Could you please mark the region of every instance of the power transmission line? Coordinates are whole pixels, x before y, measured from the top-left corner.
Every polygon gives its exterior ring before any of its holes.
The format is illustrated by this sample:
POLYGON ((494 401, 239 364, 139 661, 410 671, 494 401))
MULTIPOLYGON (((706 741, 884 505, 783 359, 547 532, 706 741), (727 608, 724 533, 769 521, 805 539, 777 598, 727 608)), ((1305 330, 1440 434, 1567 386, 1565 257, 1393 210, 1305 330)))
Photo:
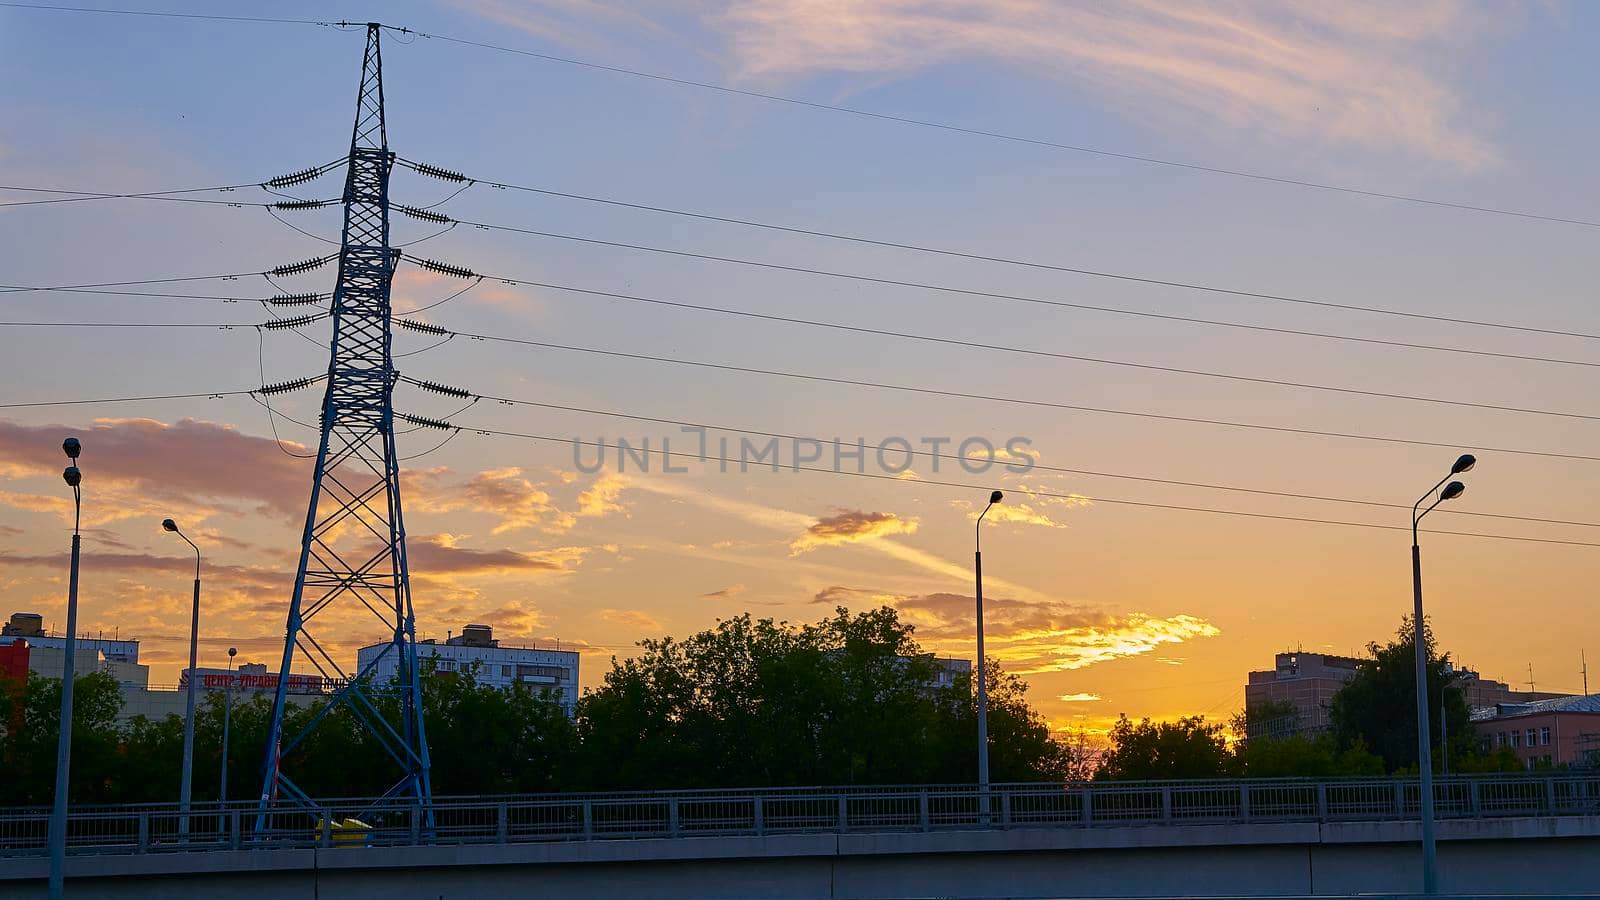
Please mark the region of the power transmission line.
MULTIPOLYGON (((1599 368, 1600 362, 1299 329, 1060 300, 775 263, 594 238, 449 217, 423 208, 400 207, 401 211, 423 220, 445 224, 445 228, 412 242, 408 246, 440 236, 460 224, 482 229, 787 272, 938 292, 962 296, 1281 335, 1510 360, 1599 368)), ((482 182, 491 186, 583 200, 611 205, 877 246, 1177 289, 1491 329, 1594 340, 1600 340, 1600 334, 1502 322, 1476 320, 1246 290, 1008 258, 710 215, 494 182, 482 182)), ((337 245, 337 241, 305 231, 277 214, 284 204, 210 200, 182 200, 236 207, 263 207, 280 224, 316 241, 337 245)), ((89 195, 66 200, 133 198, 181 200, 146 194, 97 194, 75 192, 89 195)), ((406 166, 424 172, 435 167, 407 160, 406 166)), ((44 200, 2 206, 64 201, 44 200)), ((329 201, 309 201, 323 206, 329 201)))
POLYGON ((92 191, 16 185, 0 185, 0 190, 37 193, 65 194, 73 196, 27 201, 0 202, 0 207, 9 207, 119 199, 141 199, 163 201, 205 203, 233 206, 260 206, 271 207, 277 204, 181 197, 176 195, 218 192, 229 192, 240 189, 258 187, 276 194, 273 188, 306 183, 330 172, 345 161, 341 159, 265 181, 206 187, 156 191, 124 192, 92 191))
POLYGON ((248 395, 258 392, 260 388, 204 392, 118 397, 16 402, 0 403, 0 409, 35 408, 82 405, 105 404, 187 399, 206 399, 248 395))
POLYGON ((259 186, 254 184, 235 185, 162 192, 151 192, 135 194, 106 194, 91 192, 35 188, 7 185, 0 185, 0 190, 61 194, 70 194, 74 196, 22 201, 0 202, 0 208, 45 205, 115 199, 138 199, 167 202, 178 202, 221 205, 241 207, 250 206, 270 206, 265 203, 217 199, 168 196, 172 194, 210 192, 224 192, 242 188, 259 186))
MULTIPOLYGON (((1142 508, 1204 513, 1217 515, 1380 530, 1410 532, 1409 527, 1285 515, 1089 496, 1011 487, 1007 491, 1032 497, 1064 499, 1142 508)), ((904 479, 896 475, 793 465, 785 467, 792 471, 819 473, 889 481, 899 484, 940 486, 973 491, 988 491, 993 484, 973 484, 922 478, 904 479)), ((435 427, 479 434, 593 447, 603 451, 620 449, 617 445, 602 441, 595 441, 483 428, 436 421, 435 427)), ((1500 534, 1429 529, 1427 533, 1499 540, 1596 548, 1600 548, 1600 543, 1500 534)), ((739 464, 739 459, 692 452, 630 446, 629 451, 722 464, 739 464)))
POLYGON ((1595 228, 1600 222, 1401 194, 1200 164, 1029 137, 929 120, 877 112, 856 107, 810 101, 788 96, 677 77, 500 45, 414 30, 420 37, 665 83, 696 88, 733 96, 739 96, 904 125, 1043 148, 1222 176, 1455 210, 1595 228))
POLYGON ((154 299, 193 300, 218 301, 225 303, 245 303, 272 304, 278 298, 268 297, 252 297, 212 294, 185 294, 158 292, 143 292, 80 288, 32 288, 27 286, 0 284, 0 292, 10 288, 22 291, 34 290, 46 293, 68 293, 149 298, 154 299))
POLYGON ((249 277, 298 274, 310 271, 336 259, 337 253, 313 258, 300 262, 263 271, 250 271, 203 275, 178 276, 159 278, 91 283, 26 286, 12 286, 0 290, 0 294, 31 292, 66 291, 95 288, 152 285, 214 280, 232 280, 249 277))
MULTIPOLYGON (((690 310, 863 334, 1085 363, 1296 389, 1538 416, 1600 421, 1600 415, 1475 402, 1294 381, 1110 359, 927 335, 770 314, 580 288, 493 275, 484 276, 503 282, 690 310)), ((409 260, 425 268, 428 261, 409 260)))
MULTIPOLYGON (((422 330, 439 335, 451 334, 474 340, 500 342, 546 349, 744 374, 751 374, 841 385, 1058 410, 1121 416, 1300 435, 1459 450, 1464 447, 1481 451, 1561 459, 1600 462, 1600 456, 1491 446, 1465 441, 1443 442, 1380 436, 1360 433, 1328 431, 1266 424, 1162 414, 1143 411, 1091 406, 995 395, 990 395, 734 365, 568 345, 495 335, 450 331, 439 326, 425 325, 422 330)), ((402 320, 396 324, 415 329, 416 324, 402 320)))
POLYGON ((48 11, 107 14, 131 16, 219 21, 242 23, 261 23, 311 25, 344 28, 352 23, 316 20, 273 17, 243 16, 147 11, 141 10, 107 9, 20 2, 5 0, 0 7, 48 11))
MULTIPOLYGON (((1330 301, 1298 296, 1230 288, 1199 283, 1063 265, 860 236, 701 213, 499 182, 483 181, 487 186, 792 234, 1047 271, 1246 298, 1495 329, 1600 340, 1599 334, 1500 322, 1489 322, 1330 301)), ((1034 298, 955 289, 942 285, 888 279, 631 244, 586 239, 578 236, 494 224, 452 219, 464 225, 563 240, 596 243, 614 247, 800 273, 967 294, 1117 314, 1144 316, 1218 326, 1245 328, 1306 336, 1356 341, 1414 348, 1555 361, 1539 358, 1331 334, 1284 329, 1034 298)), ((438 168, 404 159, 401 163, 424 174, 438 168)))
MULTIPOLYGON (((1233 485, 1187 481, 1050 465, 1034 462, 1029 470, 1091 476, 1164 485, 1243 493, 1282 498, 1337 503, 1398 510, 1411 509, 1405 504, 1260 489, 1233 485)), ((817 437, 715 424, 702 421, 674 419, 485 394, 473 393, 473 397, 513 406, 524 406, 612 418, 762 437, 817 443, 827 443, 817 437)), ((1585 527, 1600 527, 1600 523, 1470 511, 1446 510, 1449 514, 1546 524, 1585 527)), ((887 446, 880 444, 863 444, 866 450, 889 451, 915 457, 963 462, 968 459, 960 455, 887 446)), ((401 380, 425 390, 440 392, 433 383, 403 375, 401 380)), ((453 420, 454 414, 443 417, 453 420)))
MULTIPOLYGON (((742 266, 970 296, 1227 327, 1244 328, 1322 338, 1352 340, 1421 349, 1479 353, 1483 355, 1512 355, 1437 346, 1387 341, 1326 333, 1301 331, 1100 306, 906 280, 791 265, 588 237, 456 218, 457 223, 482 229, 742 266)), ((1509 323, 1469 319, 1247 291, 1088 270, 1070 270, 1076 273, 1118 280, 1226 295, 1475 327, 1600 341, 1600 334, 1509 323)), ((1523 357, 1553 362, 1571 361, 1523 357)))

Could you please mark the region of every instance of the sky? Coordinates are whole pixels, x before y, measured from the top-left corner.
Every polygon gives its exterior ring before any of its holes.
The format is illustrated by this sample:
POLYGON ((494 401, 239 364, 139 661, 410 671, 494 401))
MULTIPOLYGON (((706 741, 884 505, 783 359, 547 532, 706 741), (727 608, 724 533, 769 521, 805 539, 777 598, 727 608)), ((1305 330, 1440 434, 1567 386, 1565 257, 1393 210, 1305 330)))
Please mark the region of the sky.
MULTIPOLYGON (((431 3, 276 3, 273 16, 406 25, 382 36, 389 144, 398 155, 476 178, 468 190, 397 169, 393 202, 565 238, 394 219, 406 251, 494 276, 416 318, 457 332, 836 379, 802 379, 491 341, 396 334, 401 372, 488 397, 471 405, 400 386, 395 408, 461 425, 458 435, 419 430, 398 438, 418 633, 439 638, 481 621, 503 640, 581 648, 586 687, 644 637, 685 636, 741 612, 795 622, 891 604, 934 652, 973 657, 973 521, 993 488, 1008 495, 983 522, 987 645, 1055 728, 1102 730, 1118 715, 1224 717, 1242 707, 1245 676, 1287 649, 1349 653, 1393 633, 1411 605, 1407 508, 1465 450, 1479 456, 1466 495, 1431 514, 1428 529, 1536 538, 1546 542, 1425 533, 1427 609, 1443 646, 1487 677, 1576 692, 1582 652, 1600 647, 1593 602, 1600 541, 1595 443, 1596 312, 1589 269, 1596 226, 1386 199, 1384 193, 1584 221, 1600 200, 1590 169, 1600 10, 1585 4, 1051 3, 1026 0, 672 0, 440 0, 431 3), (622 458, 573 441, 700 449, 677 421, 821 439, 827 469, 833 442, 935 447, 945 458, 866 455, 866 478, 781 467, 622 458), (863 244, 490 186, 489 182, 1099 272, 1324 302, 1301 304, 863 244), (849 331, 606 297, 611 293, 868 329, 849 331), (1016 453, 975 474, 959 458, 1014 439, 1016 453), (1138 367, 1142 365, 1336 388, 1336 392, 1138 367), (1370 528, 1203 512, 1194 508, 1383 526, 1370 528), (1514 324, 1543 331, 1477 327, 1427 316, 1514 324), (1295 429, 1427 442, 1420 444, 1294 433, 1295 429), (858 116, 757 94, 872 112, 858 116), (1256 423, 1276 432, 1176 419, 1256 423)), ((186 648, 191 556, 158 522, 172 515, 205 551, 201 665, 277 660, 310 486, 320 387, 273 397, 273 413, 237 392, 326 371, 328 324, 265 332, 259 303, 48 291, 0 293, 5 322, 227 323, 231 328, 0 328, 0 404, 177 394, 190 399, 0 408, 0 611, 35 611, 62 627, 71 510, 58 444, 70 433, 84 441, 83 630, 139 637, 155 683, 173 683, 186 648)), ((347 150, 363 47, 360 29, 0 8, 0 203, 51 197, 16 187, 123 192, 250 184, 341 158, 347 150)), ((332 251, 338 208, 270 216, 260 207, 110 200, 0 208, 0 281, 34 287, 263 270, 332 251)), ((466 283, 404 266, 393 283, 396 309, 441 301, 466 283)), ((254 276, 130 289, 251 299, 278 291, 254 276)), ((348 664, 373 635, 353 613, 323 639, 348 664)), ((280 282, 285 291, 331 291, 332 267, 280 282)), ((277 198, 244 188, 189 196, 257 203, 277 198)), ((338 171, 295 195, 337 197, 338 171)), ((154 3, 138 10, 216 13, 215 7, 154 3)))

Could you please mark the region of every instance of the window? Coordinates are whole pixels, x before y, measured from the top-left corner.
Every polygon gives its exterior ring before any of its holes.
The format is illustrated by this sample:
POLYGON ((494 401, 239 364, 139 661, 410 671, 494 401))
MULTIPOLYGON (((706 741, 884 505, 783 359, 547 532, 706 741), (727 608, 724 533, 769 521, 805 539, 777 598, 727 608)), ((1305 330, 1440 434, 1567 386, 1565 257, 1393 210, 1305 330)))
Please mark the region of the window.
POLYGON ((1514 730, 1509 733, 1510 741, 1510 747, 1515 748, 1520 747, 1521 744, 1520 739, 1521 735, 1520 732, 1514 730))
POLYGON ((1551 728, 1547 726, 1540 728, 1540 744, 1544 746, 1550 745, 1551 741, 1551 728))
POLYGON ((1493 746, 1497 748, 1504 746, 1506 742, 1506 735, 1504 731, 1493 735, 1493 746))
POLYGON ((513 673, 513 667, 510 665, 503 665, 500 667, 502 677, 511 677, 513 673))
POLYGON ((1536 746, 1537 732, 1535 728, 1528 728, 1526 731, 1526 743, 1528 747, 1532 747, 1536 746))

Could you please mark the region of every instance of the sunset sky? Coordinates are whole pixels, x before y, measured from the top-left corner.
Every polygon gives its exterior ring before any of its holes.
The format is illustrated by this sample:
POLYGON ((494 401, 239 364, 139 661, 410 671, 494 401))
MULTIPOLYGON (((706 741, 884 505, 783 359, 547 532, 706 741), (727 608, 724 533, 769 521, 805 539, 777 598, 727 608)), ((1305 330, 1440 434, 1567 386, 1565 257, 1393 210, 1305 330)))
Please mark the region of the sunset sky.
MULTIPOLYGON (((1406 509, 1465 450, 1479 455, 1466 496, 1432 515, 1429 527, 1572 543, 1424 536, 1428 609, 1445 647, 1490 678, 1578 691, 1580 651, 1599 648, 1600 523, 1600 316, 1593 298, 1596 225, 1448 208, 1129 159, 1139 157, 1573 220, 1600 220, 1600 184, 1592 178, 1600 7, 1577 3, 1075 3, 1044 0, 444 0, 432 3, 277 3, 272 16, 382 21, 436 36, 384 34, 389 144, 399 155, 487 181, 1071 268, 1558 332, 1490 328, 1117 280, 758 229, 476 184, 437 209, 476 222, 793 267, 787 271, 461 225, 407 252, 504 278, 985 344, 986 349, 741 317, 490 280, 416 317, 459 332, 1038 403, 961 398, 484 341, 396 332, 401 372, 489 397, 709 425, 712 450, 728 428, 872 443, 1021 437, 1045 471, 966 473, 955 459, 916 458, 902 478, 869 478, 679 460, 685 473, 575 456, 571 439, 698 448, 677 425, 483 399, 471 406, 401 385, 395 408, 467 427, 565 439, 514 438, 421 431, 401 437, 409 552, 421 635, 487 622, 501 639, 581 646, 586 686, 643 637, 687 634, 744 611, 797 622, 888 603, 938 652, 972 658, 972 521, 993 487, 1009 495, 984 524, 988 644, 1056 727, 1101 729, 1116 716, 1226 715, 1242 707, 1244 678, 1284 648, 1349 653, 1392 633, 1411 604, 1406 509), (1150 318, 795 272, 796 267, 1068 303, 1449 348, 1428 350, 1150 318), (855 115, 442 40, 442 36, 1048 143, 1030 143, 855 115), (1064 409, 1053 404, 1437 443, 1426 446, 1064 409), (1351 389, 1338 392, 1118 366, 1004 348, 1351 389), (1116 501, 1384 525, 1394 530, 1222 515, 1116 501), (1136 479, 1218 485, 1397 505, 1326 502, 1136 479)), ((274 398, 275 421, 249 396, 0 409, 0 614, 32 610, 63 626, 71 505, 58 444, 69 433, 84 441, 83 630, 140 637, 156 682, 172 683, 186 647, 191 556, 158 522, 174 516, 207 554, 201 665, 224 665, 226 647, 276 666, 312 471, 319 387, 274 398)), ((360 29, 0 9, 0 181, 9 186, 128 192, 253 183, 339 158, 347 151, 363 44, 360 29)), ((48 291, 5 292, 0 319, 15 322, 232 323, 235 328, 0 328, 0 404, 245 390, 326 370, 328 324, 263 333, 258 303, 48 291)), ((0 208, 0 283, 32 287, 256 271, 333 251, 338 209, 282 214, 224 205, 114 200, 0 208)), ((393 288, 399 312, 438 302, 467 283, 403 266, 393 288)), ((261 276, 123 289, 249 299, 277 293, 261 276)), ((455 188, 397 169, 393 202, 428 207, 455 188)), ((331 291, 331 267, 281 282, 288 291, 331 291)), ((349 660, 373 635, 353 627, 332 641, 349 660)), ((277 198, 247 189, 187 196, 261 203, 277 198)), ((397 243, 439 229, 396 215, 397 243)), ((340 172, 297 192, 337 197, 340 172)), ((0 203, 52 196, 5 189, 0 203)), ((142 9, 218 12, 155 1, 142 9)))

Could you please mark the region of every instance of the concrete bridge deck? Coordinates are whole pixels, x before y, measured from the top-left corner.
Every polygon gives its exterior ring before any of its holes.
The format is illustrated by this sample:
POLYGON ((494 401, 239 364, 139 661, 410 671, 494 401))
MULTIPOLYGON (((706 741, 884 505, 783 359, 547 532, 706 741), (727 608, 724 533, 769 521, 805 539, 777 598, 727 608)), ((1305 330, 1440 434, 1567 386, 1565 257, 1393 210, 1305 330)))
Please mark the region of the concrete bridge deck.
MULTIPOLYGON (((1091 799, 1089 825, 1076 804, 1051 805, 1052 815, 1023 816, 1032 796, 1056 797, 1082 786, 1002 786, 993 791, 986 823, 971 787, 611 795, 442 802, 432 840, 411 841, 411 814, 376 829, 362 846, 335 846, 309 822, 291 832, 252 833, 248 822, 193 830, 190 844, 172 839, 168 808, 83 813, 77 824, 141 821, 143 846, 119 840, 75 847, 66 869, 73 897, 338 898, 395 900, 507 896, 713 898, 896 898, 1306 896, 1402 893, 1420 888, 1419 829, 1402 782, 1275 783, 1219 782, 1110 786, 1091 799), (1363 818, 1331 815, 1343 797, 1383 797, 1363 818), (1268 795, 1330 804, 1327 817, 1264 803, 1268 795)), ((1460 805, 1440 824, 1442 888, 1457 893, 1600 895, 1600 807, 1580 809, 1589 780, 1476 779, 1479 815, 1460 805), (1483 814, 1507 792, 1539 800, 1569 798, 1568 805, 1516 814, 1483 814)), ((40 895, 47 862, 34 847, 0 841, 0 899, 40 895)), ((0 813, 0 837, 9 829, 0 813)))

